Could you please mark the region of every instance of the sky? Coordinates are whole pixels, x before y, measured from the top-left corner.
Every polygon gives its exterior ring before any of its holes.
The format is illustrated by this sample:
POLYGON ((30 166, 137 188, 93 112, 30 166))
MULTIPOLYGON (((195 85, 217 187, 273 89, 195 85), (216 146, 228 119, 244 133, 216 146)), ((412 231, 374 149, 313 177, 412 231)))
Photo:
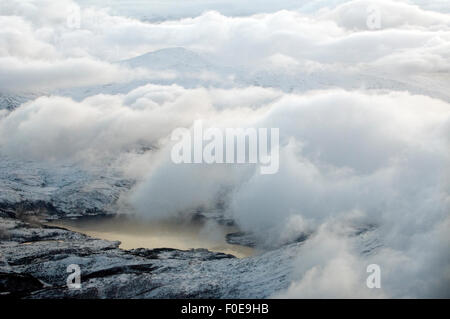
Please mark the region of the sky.
POLYGON ((189 218, 189 213, 199 207, 211 210, 224 201, 226 216, 233 218, 242 230, 255 234, 261 246, 273 249, 290 242, 303 233, 312 234, 298 259, 290 288, 275 297, 450 297, 449 215, 450 191, 450 98, 447 91, 450 84, 450 13, 448 1, 289 1, 157 1, 93 1, 3 0, 0 4, 0 94, 11 95, 43 94, 12 110, 0 109, 0 153, 11 157, 50 162, 67 161, 89 166, 100 163, 111 163, 126 177, 136 181, 136 185, 121 197, 118 203, 147 219, 160 220, 170 217, 189 218), (198 165, 176 165, 170 161, 170 133, 177 127, 190 127, 199 117, 212 127, 280 127, 280 171, 273 175, 259 175, 254 166, 198 165), (376 225, 381 246, 374 255, 362 256, 355 246, 351 230, 364 225, 376 225), (371 263, 380 264, 383 274, 382 290, 368 291, 363 285, 366 266, 371 263), (137 66, 121 62, 152 52, 172 48, 150 59, 142 58, 137 66), (175 67, 161 69, 157 63, 178 60, 175 67), (132 152, 142 146, 153 148, 150 152, 132 152))

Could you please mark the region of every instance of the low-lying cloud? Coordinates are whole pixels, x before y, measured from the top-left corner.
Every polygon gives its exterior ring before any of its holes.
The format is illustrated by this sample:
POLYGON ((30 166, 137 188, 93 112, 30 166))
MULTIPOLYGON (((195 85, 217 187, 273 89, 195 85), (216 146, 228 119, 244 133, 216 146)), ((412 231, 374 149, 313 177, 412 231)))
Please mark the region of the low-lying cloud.
MULTIPOLYGON (((195 3, 206 12, 153 22, 122 16, 67 0, 62 2, 40 1, 24 2, 9 0, 0 3, 0 93, 45 90, 47 94, 24 104, 12 111, 0 110, 0 154, 37 161, 70 161, 89 166, 93 162, 111 164, 126 178, 136 181, 136 186, 121 196, 118 205, 144 218, 156 220, 168 218, 190 219, 196 211, 208 212, 219 209, 244 231, 254 235, 260 247, 274 249, 308 236, 296 261, 291 286, 273 297, 448 297, 450 284, 449 228, 450 188, 450 103, 426 94, 430 88, 444 93, 448 87, 450 32, 450 17, 443 7, 415 1, 416 5, 401 1, 376 1, 381 13, 381 29, 371 30, 367 25, 367 8, 372 1, 311 1, 297 8, 292 1, 283 1, 284 11, 268 3, 259 11, 234 2, 228 9, 212 8, 204 0, 195 3), (259 127, 280 129, 280 168, 276 175, 260 175, 256 165, 173 164, 170 157, 172 131, 179 127, 189 128, 200 118, 206 127, 259 127), (172 46, 189 49, 228 70, 227 65, 253 71, 261 77, 249 80, 253 85, 235 85, 233 74, 228 72, 213 74, 216 82, 227 82, 227 87, 180 85, 180 70, 164 70, 152 65, 133 66, 114 62, 172 46), (380 81, 394 80, 415 83, 425 94, 411 93, 403 86, 345 89, 328 84, 327 74, 338 78, 343 73, 357 80, 369 74, 379 76, 380 81), (324 89, 264 88, 257 84, 264 80, 278 81, 278 74, 303 72, 297 88, 318 70, 325 76, 314 79, 324 89), (362 286, 367 275, 366 266, 372 263, 379 264, 383 272, 382 290, 370 290, 362 286), (68 26, 65 7, 80 8, 81 22, 79 29, 68 26), (372 240, 354 234, 368 229, 374 238, 373 252, 363 253, 361 240, 372 240), (102 85, 122 82, 119 93, 102 85), (87 87, 83 98, 78 98, 76 87, 87 87), (168 83, 156 85, 153 80, 165 78, 168 83)), ((190 66, 187 58, 179 63, 190 66)))

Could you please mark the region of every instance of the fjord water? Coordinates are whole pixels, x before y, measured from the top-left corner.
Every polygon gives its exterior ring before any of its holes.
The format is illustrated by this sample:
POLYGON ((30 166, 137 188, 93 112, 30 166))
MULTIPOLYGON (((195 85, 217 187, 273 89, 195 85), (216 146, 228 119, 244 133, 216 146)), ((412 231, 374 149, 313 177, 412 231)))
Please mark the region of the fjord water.
POLYGON ((121 241, 120 248, 125 249, 146 248, 150 249, 157 248, 172 248, 184 250, 195 248, 204 248, 213 251, 231 254, 239 258, 251 256, 254 252, 253 248, 237 245, 227 243, 225 239, 226 234, 238 231, 235 227, 223 225, 215 223, 202 221, 182 222, 174 220, 162 221, 151 221, 119 215, 112 217, 85 217, 78 219, 64 219, 53 221, 49 224, 85 234, 91 237, 114 241, 121 241))

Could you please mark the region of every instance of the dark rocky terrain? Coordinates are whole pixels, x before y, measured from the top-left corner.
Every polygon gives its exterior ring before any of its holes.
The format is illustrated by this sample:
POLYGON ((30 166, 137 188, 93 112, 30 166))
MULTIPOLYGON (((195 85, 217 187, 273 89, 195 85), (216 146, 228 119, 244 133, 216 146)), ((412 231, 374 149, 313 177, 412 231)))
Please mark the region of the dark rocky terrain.
POLYGON ((3 206, 0 211, 0 294, 4 297, 37 298, 182 298, 267 297, 289 285, 288 276, 291 270, 290 260, 295 257, 299 244, 293 244, 280 249, 253 257, 238 259, 231 255, 209 251, 205 249, 194 249, 186 251, 167 248, 123 250, 119 248, 120 242, 97 239, 58 227, 47 226, 41 223, 41 217, 35 216, 33 212, 22 208, 22 212, 3 206), (72 264, 80 265, 82 289, 69 289, 66 282, 69 275, 66 268, 72 264))

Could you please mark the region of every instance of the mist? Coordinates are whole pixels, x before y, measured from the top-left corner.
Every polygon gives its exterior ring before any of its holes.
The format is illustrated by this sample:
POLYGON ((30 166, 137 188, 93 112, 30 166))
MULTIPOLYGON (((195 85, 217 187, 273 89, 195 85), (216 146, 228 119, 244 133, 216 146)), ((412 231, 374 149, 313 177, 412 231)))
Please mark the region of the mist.
POLYGON ((241 230, 255 236, 258 248, 269 251, 293 243, 302 235, 308 238, 296 259, 290 287, 272 297, 328 297, 359 298, 450 297, 450 93, 450 8, 441 1, 376 1, 382 18, 380 29, 369 30, 366 23, 367 9, 373 1, 307 1, 300 6, 294 1, 271 2, 258 0, 261 6, 230 2, 195 1, 188 9, 171 1, 155 7, 149 15, 124 10, 122 3, 82 1, 31 1, 26 4, 8 0, 0 4, 0 94, 16 94, 43 91, 42 96, 29 100, 12 110, 0 110, 0 154, 13 158, 49 163, 74 163, 86 169, 104 163, 114 167, 123 177, 134 181, 133 186, 117 198, 117 210, 150 221, 160 222, 174 218, 182 222, 189 221, 195 211, 201 210, 205 216, 218 209, 241 230), (190 129, 199 118, 208 127, 222 128, 237 127, 280 128, 280 157, 278 174, 260 175, 258 165, 174 164, 170 158, 172 130, 182 127, 190 129), (152 63, 136 66, 119 62, 162 49, 179 47, 192 51, 208 62, 202 75, 173 67, 162 71, 152 63), (366 266, 374 263, 382 266, 383 287, 375 292, 360 288, 366 277, 366 266), (361 228, 376 228, 377 250, 372 254, 362 254, 356 234, 361 228), (81 26, 68 28, 65 8, 75 8, 81 12, 81 26), (295 89, 300 82, 289 74, 301 74, 306 88, 295 89), (263 84, 286 81, 278 87, 263 84))

